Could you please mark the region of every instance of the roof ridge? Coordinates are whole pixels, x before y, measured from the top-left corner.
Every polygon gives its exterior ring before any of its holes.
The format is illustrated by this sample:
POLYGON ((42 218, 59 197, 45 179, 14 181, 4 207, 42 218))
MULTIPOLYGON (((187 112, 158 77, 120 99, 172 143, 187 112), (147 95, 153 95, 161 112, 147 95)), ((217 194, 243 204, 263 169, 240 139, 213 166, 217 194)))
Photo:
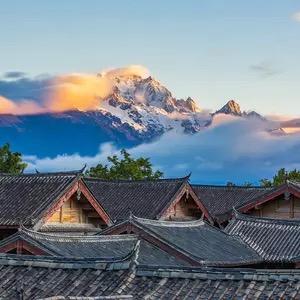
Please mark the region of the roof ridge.
POLYGON ((191 184, 192 187, 207 187, 222 188, 235 189, 233 188, 244 189, 249 189, 253 188, 258 189, 271 189, 271 187, 255 186, 248 186, 236 185, 232 186, 222 185, 218 185, 202 184, 191 184))
POLYGON ((133 215, 132 214, 131 220, 141 224, 158 226, 171 227, 185 227, 198 226, 202 226, 206 224, 203 220, 204 219, 200 219, 188 221, 172 221, 156 220, 146 219, 137 217, 133 215))
POLYGON ((97 240, 101 242, 108 241, 118 241, 129 240, 133 240, 137 238, 136 235, 131 234, 123 235, 95 235, 97 234, 91 235, 66 235, 50 234, 42 232, 40 232, 28 229, 23 226, 22 225, 19 229, 19 233, 24 233, 28 235, 33 238, 36 237, 42 237, 51 239, 56 240, 62 239, 75 240, 93 240, 93 239, 97 240))
POLYGON ((80 174, 83 174, 79 171, 67 171, 63 172, 56 172, 32 173, 10 174, 12 173, 0 173, 0 176, 7 177, 31 177, 56 176, 76 176, 80 174))
POLYGON ((167 182, 174 181, 184 181, 189 179, 189 176, 185 176, 185 177, 172 178, 168 178, 150 179, 130 180, 128 179, 105 179, 93 177, 83 177, 84 180, 87 180, 99 182, 118 183, 131 183, 150 182, 160 182, 169 181, 167 182))

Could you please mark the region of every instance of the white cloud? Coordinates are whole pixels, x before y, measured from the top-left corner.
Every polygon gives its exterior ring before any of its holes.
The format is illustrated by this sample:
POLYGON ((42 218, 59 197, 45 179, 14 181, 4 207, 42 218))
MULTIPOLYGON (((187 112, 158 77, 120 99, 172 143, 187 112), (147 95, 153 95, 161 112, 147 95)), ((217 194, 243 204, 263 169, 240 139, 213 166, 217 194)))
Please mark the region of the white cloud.
MULTIPOLYGON (((129 150, 134 156, 150 157, 155 167, 161 169, 167 177, 185 176, 192 171, 192 181, 206 183, 225 183, 229 181, 240 183, 248 181, 255 182, 262 178, 271 177, 280 167, 293 168, 300 168, 299 152, 300 152, 300 135, 286 136, 273 136, 267 133, 268 123, 257 120, 248 120, 236 119, 236 120, 216 125, 208 129, 193 135, 187 135, 169 132, 156 141, 149 144, 143 144, 129 150)), ((77 154, 69 156, 59 156, 53 159, 45 158, 39 159, 35 157, 26 160, 30 162, 30 171, 36 168, 40 171, 49 170, 64 170, 79 169, 86 163, 91 166, 101 162, 105 162, 105 158, 117 151, 111 144, 105 144, 100 149, 99 153, 93 157, 82 157, 77 154)))

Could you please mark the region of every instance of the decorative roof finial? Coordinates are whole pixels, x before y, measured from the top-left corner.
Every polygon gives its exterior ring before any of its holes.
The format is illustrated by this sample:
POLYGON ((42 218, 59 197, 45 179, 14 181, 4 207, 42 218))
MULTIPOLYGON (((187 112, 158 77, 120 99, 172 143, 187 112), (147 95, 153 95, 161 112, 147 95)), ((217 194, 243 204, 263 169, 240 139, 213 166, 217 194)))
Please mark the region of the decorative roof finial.
POLYGON ((87 166, 86 162, 83 167, 84 168, 82 168, 78 171, 81 173, 83 173, 87 166))
POLYGON ((129 210, 129 221, 133 220, 133 214, 131 210, 129 210))
POLYGON ((288 171, 285 171, 284 178, 286 185, 288 182, 288 171))

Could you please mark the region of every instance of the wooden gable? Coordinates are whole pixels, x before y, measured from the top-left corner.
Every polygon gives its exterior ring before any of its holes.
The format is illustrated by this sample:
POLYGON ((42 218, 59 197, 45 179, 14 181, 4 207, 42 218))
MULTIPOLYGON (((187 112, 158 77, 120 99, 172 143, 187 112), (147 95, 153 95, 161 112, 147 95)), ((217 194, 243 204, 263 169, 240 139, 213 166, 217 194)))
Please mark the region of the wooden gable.
POLYGON ((42 224, 38 224, 38 228, 34 229, 40 229, 41 225, 51 227, 51 225, 60 226, 70 225, 74 226, 79 225, 91 225, 91 227, 100 228, 105 227, 111 223, 110 219, 108 215, 105 211, 100 205, 89 191, 80 178, 71 188, 69 188, 51 208, 43 218, 42 224))
POLYGON ((292 187, 285 185, 266 195, 260 199, 241 208, 240 211, 254 216, 270 218, 281 219, 300 219, 300 195, 299 191, 292 187))
POLYGON ((185 221, 190 220, 194 220, 202 218, 211 221, 210 215, 207 210, 201 202, 188 183, 186 183, 182 188, 176 195, 170 205, 165 209, 161 215, 160 219, 162 220, 185 221))

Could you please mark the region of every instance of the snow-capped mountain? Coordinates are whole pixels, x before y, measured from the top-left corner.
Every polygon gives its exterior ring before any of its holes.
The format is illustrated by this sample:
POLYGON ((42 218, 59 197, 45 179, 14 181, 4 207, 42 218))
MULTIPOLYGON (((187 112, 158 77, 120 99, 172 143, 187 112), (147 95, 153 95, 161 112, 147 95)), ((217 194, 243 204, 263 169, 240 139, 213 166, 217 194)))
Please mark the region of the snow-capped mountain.
POLYGON ((238 103, 232 100, 214 113, 202 110, 198 106, 195 100, 189 97, 185 99, 176 99, 168 89, 152 77, 145 78, 135 75, 120 75, 113 78, 113 85, 112 92, 107 96, 99 100, 99 104, 96 110, 84 111, 75 110, 56 113, 49 112, 29 115, 0 115, 0 144, 7 142, 11 143, 13 148, 27 155, 38 155, 43 157, 48 156, 52 157, 61 154, 70 154, 78 152, 82 155, 94 155, 98 150, 99 145, 105 142, 112 142, 118 147, 128 147, 151 141, 166 132, 171 130, 185 134, 192 134, 203 130, 211 125, 216 117, 222 115, 228 115, 238 118, 255 118, 264 119, 255 112, 242 112, 238 103))
POLYGON ((152 77, 144 78, 137 76, 120 76, 115 78, 115 85, 113 89, 113 93, 100 102, 99 109, 101 111, 110 113, 119 118, 122 122, 127 123, 136 130, 145 134, 149 132, 157 132, 157 134, 173 129, 179 131, 190 133, 197 132, 210 121, 210 115, 202 112, 193 99, 189 97, 186 100, 174 98, 171 92, 159 82, 152 77))

